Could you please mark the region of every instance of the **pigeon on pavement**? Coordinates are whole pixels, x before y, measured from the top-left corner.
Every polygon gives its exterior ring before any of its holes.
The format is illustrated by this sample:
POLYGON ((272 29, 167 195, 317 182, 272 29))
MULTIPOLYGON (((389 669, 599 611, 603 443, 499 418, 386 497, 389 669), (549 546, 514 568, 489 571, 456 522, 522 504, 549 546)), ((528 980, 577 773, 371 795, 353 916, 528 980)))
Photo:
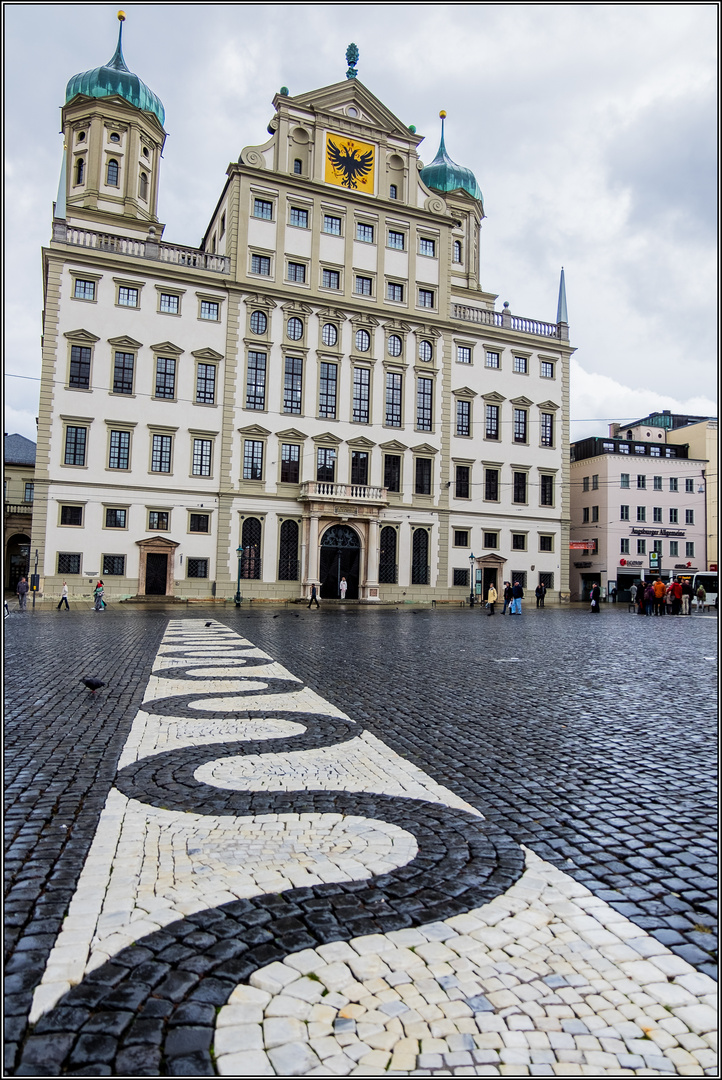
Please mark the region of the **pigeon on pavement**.
POLYGON ((93 695, 99 689, 106 685, 104 682, 98 679, 90 678, 84 678, 81 680, 87 688, 92 691, 93 695))

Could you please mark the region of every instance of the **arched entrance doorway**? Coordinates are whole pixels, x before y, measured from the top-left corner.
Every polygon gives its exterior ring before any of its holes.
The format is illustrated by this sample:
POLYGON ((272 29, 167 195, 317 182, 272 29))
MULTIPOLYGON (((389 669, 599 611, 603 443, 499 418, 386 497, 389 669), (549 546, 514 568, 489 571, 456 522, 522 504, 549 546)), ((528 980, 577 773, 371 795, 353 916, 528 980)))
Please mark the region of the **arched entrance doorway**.
POLYGON ((326 599, 335 599, 340 597, 339 584, 342 577, 346 577, 347 587, 346 599, 357 599, 358 595, 361 543, 359 536, 353 528, 343 524, 339 524, 329 528, 322 537, 320 551, 320 596, 326 599))
POLYGON ((7 578, 6 588, 10 591, 14 592, 21 577, 29 575, 30 551, 30 538, 27 534, 17 533, 8 539, 6 549, 6 556, 7 578))

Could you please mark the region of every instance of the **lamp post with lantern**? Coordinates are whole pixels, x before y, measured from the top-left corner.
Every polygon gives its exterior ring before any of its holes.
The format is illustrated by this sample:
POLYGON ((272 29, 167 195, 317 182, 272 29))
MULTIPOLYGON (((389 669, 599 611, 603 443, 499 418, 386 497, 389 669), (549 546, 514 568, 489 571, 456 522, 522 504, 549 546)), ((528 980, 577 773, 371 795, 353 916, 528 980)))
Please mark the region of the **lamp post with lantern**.
POLYGON ((241 570, 241 563, 243 552, 243 547, 239 546, 236 551, 237 555, 237 588, 235 596, 235 606, 240 607, 242 600, 240 592, 241 570))
POLYGON ((475 558, 472 552, 469 557, 470 563, 470 591, 469 604, 472 609, 475 602, 475 592, 474 594, 475 584, 474 578, 475 558))

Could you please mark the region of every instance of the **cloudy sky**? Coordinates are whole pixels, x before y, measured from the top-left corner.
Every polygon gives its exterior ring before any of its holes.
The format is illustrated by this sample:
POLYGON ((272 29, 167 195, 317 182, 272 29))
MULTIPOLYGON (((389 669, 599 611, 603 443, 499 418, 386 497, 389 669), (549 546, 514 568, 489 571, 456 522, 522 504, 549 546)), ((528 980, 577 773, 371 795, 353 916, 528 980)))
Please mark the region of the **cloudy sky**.
MULTIPOLYGON (((712 4, 339 4, 131 4, 125 6, 124 50, 126 62, 165 102, 167 138, 158 211, 170 242, 198 245, 224 183, 226 167, 245 145, 265 142, 273 95, 282 84, 297 94, 344 78, 346 46, 354 40, 360 49, 359 77, 397 116, 426 136, 419 153, 428 164, 438 147, 439 109, 447 109, 447 147, 453 159, 475 170, 488 213, 482 232, 482 284, 519 315, 554 321, 560 266, 565 266, 571 338, 577 350, 572 369, 572 438, 606 433, 606 419, 631 419, 661 408, 704 415, 717 415, 717 6, 712 4)), ((107 61, 116 47, 116 7, 105 4, 9 4, 5 5, 6 291, 6 430, 34 439, 39 384, 42 293, 40 247, 48 241, 61 161, 60 110, 69 77, 107 61)))

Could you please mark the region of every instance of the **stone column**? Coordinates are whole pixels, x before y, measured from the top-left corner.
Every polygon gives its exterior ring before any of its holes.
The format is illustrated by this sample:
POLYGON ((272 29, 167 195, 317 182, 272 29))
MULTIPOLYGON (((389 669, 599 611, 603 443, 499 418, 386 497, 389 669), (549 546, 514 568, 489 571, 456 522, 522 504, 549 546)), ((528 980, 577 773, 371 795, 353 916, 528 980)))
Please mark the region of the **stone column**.
POLYGON ((366 590, 366 599, 379 600, 378 577, 379 545, 379 521, 375 518, 371 518, 368 523, 366 590))
POLYGON ((318 545, 319 537, 319 514, 313 511, 310 516, 309 523, 308 558, 308 566, 307 585, 319 584, 318 576, 319 566, 319 549, 318 545))

